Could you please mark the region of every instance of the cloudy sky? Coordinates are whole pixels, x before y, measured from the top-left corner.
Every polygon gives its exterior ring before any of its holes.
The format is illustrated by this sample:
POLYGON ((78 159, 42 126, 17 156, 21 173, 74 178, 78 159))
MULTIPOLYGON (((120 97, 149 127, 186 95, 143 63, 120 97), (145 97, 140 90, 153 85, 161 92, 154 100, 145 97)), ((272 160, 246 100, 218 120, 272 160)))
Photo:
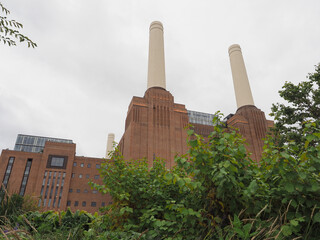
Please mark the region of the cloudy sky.
POLYGON ((104 157, 107 133, 114 132, 118 142, 124 131, 126 112, 132 96, 143 96, 147 85, 148 36, 150 23, 155 20, 161 21, 164 26, 167 89, 173 94, 176 103, 185 104, 187 109, 211 113, 221 110, 225 115, 236 112, 236 104, 228 55, 228 47, 236 42, 241 46, 256 106, 269 115, 272 103, 281 102, 278 93, 285 81, 297 83, 305 79, 306 75, 314 70, 314 65, 320 62, 320 0, 240 0, 228 0, 224 1, 204 0, 195 1, 183 0, 56 0, 52 1, 30 0, 2 0, 2 4, 12 11, 8 18, 22 22, 24 26, 22 32, 38 44, 37 49, 27 48, 26 43, 12 48, 0 42, 0 149, 13 148, 18 133, 72 139, 77 145, 77 155, 104 157))

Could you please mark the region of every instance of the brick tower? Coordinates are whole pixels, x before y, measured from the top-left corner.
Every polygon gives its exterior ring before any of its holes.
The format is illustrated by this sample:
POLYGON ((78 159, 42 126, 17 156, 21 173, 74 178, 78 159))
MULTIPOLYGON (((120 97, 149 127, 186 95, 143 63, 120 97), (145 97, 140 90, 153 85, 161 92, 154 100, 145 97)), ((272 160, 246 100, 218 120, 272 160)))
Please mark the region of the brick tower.
POLYGON ((174 103, 174 98, 170 92, 166 90, 164 51, 163 30, 163 25, 159 22, 152 22, 150 26, 149 43, 148 76, 148 81, 147 90, 143 98, 139 97, 133 97, 128 109, 125 126, 125 131, 119 143, 119 147, 125 159, 136 159, 147 158, 150 167, 154 158, 162 158, 166 160, 166 167, 171 168, 174 164, 174 156, 178 153, 187 153, 187 146, 186 142, 187 136, 185 128, 188 124, 188 115, 185 106, 181 104, 174 103))
POLYGON ((248 144, 246 147, 249 152, 252 153, 251 158, 256 161, 260 161, 262 150, 263 144, 263 140, 266 136, 268 129, 273 126, 273 121, 267 120, 264 112, 257 108, 254 104, 252 95, 243 58, 240 46, 236 44, 229 47, 229 54, 231 67, 236 98, 238 108, 236 112, 233 116, 229 118, 227 122, 228 126, 232 126, 239 129, 240 134, 245 138, 248 144))

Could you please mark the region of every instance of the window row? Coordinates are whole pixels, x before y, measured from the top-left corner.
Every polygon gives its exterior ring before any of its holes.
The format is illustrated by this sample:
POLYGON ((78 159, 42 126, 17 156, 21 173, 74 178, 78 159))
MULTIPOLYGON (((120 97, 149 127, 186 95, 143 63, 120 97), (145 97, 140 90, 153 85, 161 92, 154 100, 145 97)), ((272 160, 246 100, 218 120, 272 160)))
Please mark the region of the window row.
MULTIPOLYGON (((98 175, 94 175, 94 179, 98 179, 101 177, 98 175)), ((83 178, 84 177, 83 174, 78 174, 79 179, 80 178, 83 178)), ((73 172, 71 177, 74 178, 76 177, 76 174, 74 173, 73 172)), ((90 175, 88 174, 85 175, 86 179, 89 179, 90 175)))
MULTIPOLYGON (((94 194, 97 194, 99 192, 96 190, 92 190, 93 195, 94 194)), ((76 189, 75 192, 77 193, 81 193, 81 190, 80 189, 76 189)), ((73 189, 71 187, 69 190, 69 193, 73 193, 73 189)), ((86 189, 83 190, 84 193, 88 193, 89 191, 86 189)))
MULTIPOLYGON (((100 164, 96 164, 96 168, 99 169, 100 169, 101 165, 100 164)), ((84 167, 85 164, 84 163, 80 163, 79 167, 80 165, 80 167, 84 167)), ((87 165, 87 168, 91 168, 91 164, 89 162, 87 165)), ((77 166, 77 162, 74 162, 73 165, 75 168, 77 166)))
MULTIPOLYGON (((97 202, 91 202, 91 207, 97 207, 97 202)), ((79 206, 79 201, 74 201, 74 205, 75 207, 79 206)), ((86 201, 82 201, 82 207, 86 207, 87 204, 86 201)), ((67 206, 71 206, 71 201, 68 200, 67 202, 67 206)), ((104 207, 105 206, 105 202, 102 202, 101 205, 101 207, 104 207)))

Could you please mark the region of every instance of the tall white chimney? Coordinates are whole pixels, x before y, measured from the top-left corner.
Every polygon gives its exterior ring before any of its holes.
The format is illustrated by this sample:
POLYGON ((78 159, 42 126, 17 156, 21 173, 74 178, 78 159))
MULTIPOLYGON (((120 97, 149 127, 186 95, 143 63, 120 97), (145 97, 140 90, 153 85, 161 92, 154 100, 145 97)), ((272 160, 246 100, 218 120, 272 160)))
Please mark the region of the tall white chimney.
POLYGON ((109 153, 113 151, 114 150, 113 145, 115 138, 115 134, 111 133, 109 133, 108 136, 107 145, 106 154, 106 158, 109 158, 109 153))
POLYGON ((149 39, 149 48, 148 71, 148 83, 147 87, 148 89, 152 87, 160 87, 164 89, 166 89, 165 69, 164 50, 163 27, 162 23, 158 21, 153 21, 150 26, 149 39))
POLYGON ((242 54, 240 46, 238 44, 234 44, 229 47, 229 54, 232 73, 235 93, 236 96, 237 108, 239 108, 246 105, 254 105, 254 103, 248 78, 245 65, 242 54))

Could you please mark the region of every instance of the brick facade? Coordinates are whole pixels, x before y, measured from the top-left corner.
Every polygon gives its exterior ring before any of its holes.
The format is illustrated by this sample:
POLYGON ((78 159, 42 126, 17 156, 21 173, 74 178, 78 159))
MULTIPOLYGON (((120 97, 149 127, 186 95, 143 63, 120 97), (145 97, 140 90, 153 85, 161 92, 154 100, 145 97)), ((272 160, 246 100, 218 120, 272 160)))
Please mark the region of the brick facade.
POLYGON ((48 210, 66 210, 68 206, 73 210, 81 209, 93 213, 98 211, 100 207, 108 204, 112 201, 110 195, 104 195, 92 189, 88 184, 88 180, 101 184, 101 182, 98 169, 103 161, 103 159, 86 157, 79 157, 75 155, 76 148, 76 144, 50 142, 46 142, 43 153, 35 153, 7 150, 3 150, 0 159, 0 180, 3 182, 6 171, 11 171, 8 183, 6 187, 10 194, 14 193, 33 196, 43 211, 48 210), (49 160, 52 156, 63 157, 67 163, 62 167, 54 167, 50 166, 49 160), (27 178, 25 192, 22 194, 21 189, 23 185, 23 179, 26 174, 26 166, 28 161, 31 161, 31 167, 27 178), (12 168, 8 169, 9 158, 14 158, 12 168))

